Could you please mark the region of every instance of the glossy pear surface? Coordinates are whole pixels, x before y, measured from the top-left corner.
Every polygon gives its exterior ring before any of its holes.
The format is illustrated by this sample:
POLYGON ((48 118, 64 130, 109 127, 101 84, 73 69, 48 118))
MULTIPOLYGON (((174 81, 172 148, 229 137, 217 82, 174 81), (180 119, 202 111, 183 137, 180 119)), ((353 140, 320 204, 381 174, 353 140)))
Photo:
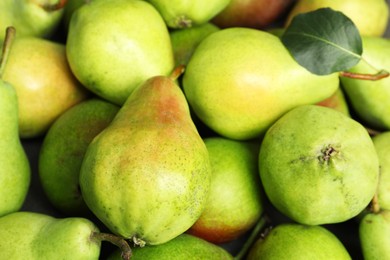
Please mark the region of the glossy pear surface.
POLYGON ((337 89, 339 85, 338 74, 319 76, 312 74, 296 63, 279 38, 267 32, 248 28, 227 28, 214 33, 205 39, 198 45, 189 62, 183 77, 183 88, 189 103, 197 116, 209 127, 222 136, 233 139, 242 140, 254 138, 264 134, 267 128, 283 114, 296 106, 306 104, 314 104, 332 95, 337 89))
POLYGON ((113 232, 127 238, 132 239, 139 244, 153 245, 167 242, 185 231, 197 220, 204 208, 206 203, 210 184, 210 165, 208 152, 190 116, 188 105, 180 88, 172 79, 164 76, 157 76, 151 78, 138 87, 130 96, 114 118, 111 124, 98 135, 90 144, 85 155, 80 174, 80 180, 81 190, 85 201, 94 214, 113 232))
POLYGON ((379 176, 379 160, 373 143, 366 129, 360 123, 333 109, 314 105, 308 105, 295 108, 286 113, 271 126, 265 135, 261 145, 259 157, 259 168, 261 180, 265 191, 272 204, 283 214, 301 224, 316 225, 343 222, 356 216, 367 207, 376 192, 379 176))
POLYGON ((174 60, 172 48, 167 28, 160 14, 152 5, 145 1, 135 0, 95 0, 80 7, 74 12, 70 21, 66 45, 67 55, 71 69, 80 82, 94 93, 107 100, 117 104, 122 105, 133 90, 150 77, 158 75, 168 75, 174 67, 174 60))
POLYGON ((22 138, 29 138, 42 136, 57 117, 70 107, 80 102, 88 97, 88 91, 79 83, 70 70, 66 57, 64 45, 56 42, 34 37, 16 37, 12 47, 3 78, 14 86, 19 100, 19 133, 22 138))

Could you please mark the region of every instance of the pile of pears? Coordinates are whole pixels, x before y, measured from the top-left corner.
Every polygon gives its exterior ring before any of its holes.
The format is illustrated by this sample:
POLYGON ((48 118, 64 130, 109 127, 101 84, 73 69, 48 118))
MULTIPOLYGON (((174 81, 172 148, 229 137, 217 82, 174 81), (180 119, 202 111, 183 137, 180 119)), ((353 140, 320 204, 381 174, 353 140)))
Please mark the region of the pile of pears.
POLYGON ((390 72, 389 0, 300 0, 276 1, 256 0, 201 0, 193 1, 169 0, 57 0, 23 1, 1 0, 0 5, 0 134, 0 246, 0 259, 225 259, 390 259, 390 77, 368 80, 353 75, 371 75, 379 71, 390 72), (340 72, 318 75, 299 64, 280 38, 296 16, 323 8, 338 10, 352 21, 361 36, 363 52, 361 61, 348 70, 350 77, 340 72))

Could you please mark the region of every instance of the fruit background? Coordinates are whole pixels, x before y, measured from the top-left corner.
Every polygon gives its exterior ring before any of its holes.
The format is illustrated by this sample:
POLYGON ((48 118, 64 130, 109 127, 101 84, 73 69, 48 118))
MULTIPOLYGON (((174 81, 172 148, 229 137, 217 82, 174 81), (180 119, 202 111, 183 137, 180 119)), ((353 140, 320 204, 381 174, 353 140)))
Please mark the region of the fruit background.
MULTIPOLYGON (((39 137, 40 138, 34 138, 24 139, 22 143, 28 156, 31 165, 32 175, 31 185, 29 190, 28 195, 21 210, 45 213, 57 217, 62 217, 63 215, 52 206, 43 192, 38 176, 38 158, 43 138, 39 137)), ((356 230, 356 222, 352 221, 341 224, 329 225, 329 228, 334 231, 336 235, 340 237, 350 251, 352 256, 360 257, 358 237, 356 230)), ((239 239, 229 243, 223 244, 221 245, 226 248, 235 255, 238 251, 250 233, 242 235, 239 239)), ((63 36, 60 30, 55 36, 56 38, 61 40, 63 36)), ((390 27, 388 27, 385 36, 390 37, 390 27)), ((112 250, 110 246, 105 245, 102 250, 112 250)), ((275 216, 278 217, 278 213, 275 212, 275 216)), ((279 21, 283 21, 283 16, 279 21)), ((390 0, 388 2, 390 5, 390 0)))

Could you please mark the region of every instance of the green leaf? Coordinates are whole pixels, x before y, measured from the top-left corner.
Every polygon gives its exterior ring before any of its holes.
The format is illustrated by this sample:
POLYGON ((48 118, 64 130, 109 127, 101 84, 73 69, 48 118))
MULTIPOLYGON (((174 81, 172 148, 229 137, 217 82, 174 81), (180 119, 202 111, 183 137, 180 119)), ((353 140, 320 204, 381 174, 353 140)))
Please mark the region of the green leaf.
POLYGON ((360 34, 353 22, 345 15, 341 12, 333 10, 330 8, 322 8, 314 11, 301 14, 295 16, 280 39, 298 63, 314 74, 324 75, 347 70, 354 66, 361 60, 362 49, 362 42, 360 34))

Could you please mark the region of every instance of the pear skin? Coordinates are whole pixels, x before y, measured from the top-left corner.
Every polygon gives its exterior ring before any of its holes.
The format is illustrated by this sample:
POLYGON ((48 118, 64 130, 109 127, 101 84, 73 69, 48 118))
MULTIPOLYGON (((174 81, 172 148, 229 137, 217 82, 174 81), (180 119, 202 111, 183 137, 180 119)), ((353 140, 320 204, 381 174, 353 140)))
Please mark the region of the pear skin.
MULTIPOLYGON (((154 260, 189 259, 216 260, 232 260, 233 256, 223 248, 198 237, 184 233, 173 239, 163 244, 154 246, 136 247, 132 248, 133 254, 131 260, 139 260, 143 259, 154 260)), ((122 260, 120 250, 115 250, 108 258, 107 260, 122 260)))
POLYGON ((351 19, 358 29, 361 35, 368 36, 382 36, 385 32, 387 27, 389 16, 389 8, 387 0, 372 0, 368 1, 364 0, 345 0, 341 1, 325 0, 298 0, 290 11, 286 20, 286 26, 291 22, 292 18, 298 14, 315 10, 320 8, 329 7, 335 10, 342 12, 351 19))
POLYGON ((345 222, 356 216, 367 207, 376 192, 379 178, 379 160, 373 143, 367 131, 363 125, 340 112, 330 108, 314 105, 307 105, 294 108, 285 114, 270 127, 262 140, 259 157, 259 170, 261 179, 265 192, 273 205, 282 213, 293 220, 301 224, 316 225, 345 222))
POLYGON ((54 206, 63 213, 70 216, 85 216, 91 212, 85 204, 82 197, 79 186, 79 174, 83 158, 89 144, 96 135, 109 125, 119 109, 118 106, 97 97, 80 102, 66 111, 53 123, 44 137, 40 151, 38 163, 40 183, 47 197, 54 206))
POLYGON ((317 105, 328 107, 334 109, 343 113, 348 116, 351 116, 349 111, 349 107, 343 91, 341 87, 337 89, 336 92, 329 97, 317 103, 317 105))
POLYGON ((321 259, 325 260, 329 259, 348 260, 352 259, 348 251, 338 238, 331 232, 322 226, 310 226, 293 223, 287 223, 283 224, 280 224, 273 228, 263 237, 257 240, 250 250, 247 260, 267 259, 290 260, 321 259))
POLYGON ((0 259, 29 259, 33 260, 37 259, 72 259, 76 260, 89 259, 99 259, 101 245, 101 241, 93 239, 92 233, 100 231, 95 224, 86 218, 55 218, 49 215, 33 212, 19 211, 7 215, 0 218, 0 235, 8 238, 0 240, 0 259))
POLYGON ((210 165, 208 152, 190 116, 189 108, 184 95, 172 77, 160 76, 155 76, 140 85, 129 97, 109 126, 100 133, 90 144, 85 155, 80 174, 80 181, 81 189, 85 202, 95 215, 114 233, 133 240, 137 245, 154 245, 164 243, 186 231, 199 217, 204 208, 207 201, 210 183, 210 165))

